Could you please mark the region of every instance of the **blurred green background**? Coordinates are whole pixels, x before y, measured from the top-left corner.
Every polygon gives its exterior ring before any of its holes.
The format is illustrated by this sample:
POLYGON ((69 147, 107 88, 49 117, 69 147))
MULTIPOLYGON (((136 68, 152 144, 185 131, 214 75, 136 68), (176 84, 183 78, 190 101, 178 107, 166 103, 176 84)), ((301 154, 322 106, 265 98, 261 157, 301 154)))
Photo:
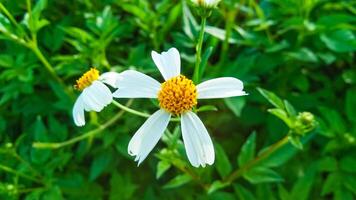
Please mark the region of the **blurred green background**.
MULTIPOLYGON (((222 0, 207 20, 203 48, 204 80, 225 76, 237 77, 243 81, 249 96, 219 100, 200 101, 198 106, 205 106, 208 111, 199 113, 213 140, 216 153, 215 165, 197 169, 193 169, 186 158, 178 126, 172 122, 165 136, 139 168, 127 152, 127 145, 130 138, 146 119, 123 112, 112 104, 99 113, 86 113, 87 124, 82 128, 75 127, 71 114, 72 107, 79 94, 73 87, 76 80, 93 65, 102 72, 136 69, 163 81, 150 56, 151 51, 164 51, 175 46, 181 53, 183 74, 192 78, 195 59, 195 47, 199 32, 200 19, 196 8, 189 1, 169 0, 61 0, 0 0, 0 195, 0 199, 53 200, 67 199, 86 200, 108 199, 112 200, 131 199, 212 199, 216 200, 245 199, 275 199, 288 200, 319 199, 351 200, 356 198, 356 80, 355 59, 356 1, 306 0, 222 0), (286 142, 262 161, 244 171, 245 161, 255 159, 258 152, 284 138, 291 129, 284 123, 287 119, 282 114, 288 112, 288 119, 292 105, 299 112, 307 111, 314 114, 317 126, 313 131, 298 136, 292 145, 286 142), (33 142, 51 142, 45 148, 33 147, 33 142), (241 174, 231 182, 226 182, 237 170, 241 174), (304 146, 301 150, 293 146, 304 146), (266 89, 259 92, 258 87, 266 89), (267 110, 274 107, 278 110, 267 110)), ((134 100, 129 106, 143 112, 152 113, 156 110, 157 102, 145 100, 134 100)))

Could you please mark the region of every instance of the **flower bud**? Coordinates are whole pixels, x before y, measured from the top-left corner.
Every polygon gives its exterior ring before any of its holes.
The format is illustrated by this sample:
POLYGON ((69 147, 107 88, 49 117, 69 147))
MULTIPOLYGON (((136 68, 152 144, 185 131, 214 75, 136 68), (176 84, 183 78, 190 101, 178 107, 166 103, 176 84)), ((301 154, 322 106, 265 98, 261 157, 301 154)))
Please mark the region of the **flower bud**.
POLYGON ((314 123, 315 119, 314 120, 314 115, 312 113, 308 112, 302 112, 301 114, 300 112, 297 118, 299 120, 305 125, 307 125, 307 126, 313 123, 314 123))
POLYGON ((316 127, 316 122, 315 118, 313 114, 309 112, 303 112, 299 113, 296 119, 293 130, 295 130, 293 131, 299 135, 303 135, 307 132, 311 131, 312 130, 316 127))
POLYGON ((221 0, 191 0, 191 2, 197 6, 207 9, 210 9, 216 7, 217 5, 220 1, 221 0))

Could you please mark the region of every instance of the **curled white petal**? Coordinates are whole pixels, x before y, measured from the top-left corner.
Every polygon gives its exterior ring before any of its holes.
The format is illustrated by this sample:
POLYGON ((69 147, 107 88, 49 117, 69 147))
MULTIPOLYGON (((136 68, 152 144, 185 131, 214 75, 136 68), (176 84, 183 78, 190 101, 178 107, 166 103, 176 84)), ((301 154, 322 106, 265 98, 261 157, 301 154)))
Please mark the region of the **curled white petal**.
POLYGON ((94 111, 99 112, 107 105, 112 102, 112 96, 111 92, 108 87, 99 81, 94 81, 90 86, 84 89, 82 93, 82 97, 84 104, 84 109, 87 111, 94 111))
POLYGON ((84 107, 84 102, 82 101, 81 94, 77 99, 74 105, 72 112, 73 117, 74 121, 77 126, 84 126, 85 124, 84 107))
POLYGON ((112 94, 108 87, 104 84, 98 81, 94 81, 91 86, 91 89, 94 94, 96 94, 97 98, 99 101, 104 107, 112 102, 113 99, 112 94))
POLYGON ((106 106, 112 102, 112 94, 108 87, 99 81, 94 81, 91 85, 84 89, 82 93, 78 98, 75 103, 72 112, 74 121, 77 126, 81 126, 85 125, 84 109, 86 111, 94 111, 99 112, 106 106))
POLYGON ((165 80, 167 80, 173 77, 180 75, 180 67, 181 63, 179 51, 175 48, 170 48, 167 52, 163 52, 160 54, 154 51, 151 52, 151 55, 154 62, 161 73, 165 80))
POLYGON ((157 98, 158 93, 161 87, 160 83, 154 79, 144 74, 134 70, 128 70, 121 73, 120 74, 120 78, 119 78, 116 83, 116 87, 119 89, 113 93, 113 96, 117 98, 157 98))
POLYGON ((146 121, 139 129, 134 135, 130 141, 128 147, 128 152, 131 156, 135 156, 135 161, 138 161, 138 165, 142 164, 141 163, 147 156, 158 142, 167 126, 172 115, 163 110, 158 110, 147 119, 146 121))
POLYGON ((205 99, 222 98, 238 96, 247 95, 247 94, 243 89, 243 82, 238 79, 231 77, 221 77, 223 78, 218 78, 209 80, 201 83, 197 85, 198 100, 199 99, 205 99))
POLYGON ((201 166, 205 168, 206 164, 211 165, 214 163, 215 158, 215 154, 213 144, 211 139, 204 125, 197 115, 190 111, 181 115, 181 120, 182 134, 187 156, 190 162, 195 168, 201 166))
POLYGON ((116 88, 116 83, 119 78, 120 80, 120 73, 114 72, 107 72, 100 75, 99 80, 104 83, 110 85, 112 87, 116 88))

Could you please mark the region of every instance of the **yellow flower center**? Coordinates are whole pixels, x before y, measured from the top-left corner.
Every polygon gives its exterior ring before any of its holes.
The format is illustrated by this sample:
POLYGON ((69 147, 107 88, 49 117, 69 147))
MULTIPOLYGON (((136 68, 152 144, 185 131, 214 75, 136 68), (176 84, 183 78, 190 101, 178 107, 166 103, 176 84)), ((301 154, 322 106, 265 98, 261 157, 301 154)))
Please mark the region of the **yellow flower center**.
POLYGON ((166 81, 161 85, 161 89, 158 94, 158 99, 160 107, 169 112, 173 114, 178 115, 190 110, 197 104, 197 96, 196 87, 193 82, 182 75, 180 75, 170 79, 166 81))
POLYGON ((84 90, 87 87, 92 84, 92 82, 98 79, 99 77, 99 71, 97 69, 93 68, 90 69, 90 70, 85 73, 77 80, 76 79, 75 89, 79 90, 80 91, 84 90))

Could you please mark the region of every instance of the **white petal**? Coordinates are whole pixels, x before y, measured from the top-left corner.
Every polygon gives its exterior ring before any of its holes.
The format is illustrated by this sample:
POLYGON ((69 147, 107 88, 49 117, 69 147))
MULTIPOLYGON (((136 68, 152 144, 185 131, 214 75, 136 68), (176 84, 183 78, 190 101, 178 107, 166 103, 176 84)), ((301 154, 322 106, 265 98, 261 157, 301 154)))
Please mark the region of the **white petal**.
POLYGON ((112 87, 116 88, 116 83, 119 78, 120 80, 120 73, 114 72, 107 72, 100 75, 99 80, 104 83, 110 85, 112 87))
POLYGON ((77 99, 74 105, 72 112, 73 117, 74 121, 77 126, 84 126, 85 124, 84 107, 84 102, 82 100, 81 94, 77 99))
POLYGON ((201 166, 205 168, 206 164, 211 165, 214 163, 215 156, 213 144, 211 139, 204 125, 197 115, 190 111, 181 116, 181 123, 183 139, 187 155, 190 162, 195 168, 201 166))
POLYGON ((150 116, 134 135, 130 141, 128 147, 128 153, 132 156, 136 156, 134 161, 138 161, 138 165, 143 161, 158 142, 167 126, 172 115, 163 110, 157 110, 154 114, 150 116))
POLYGON ((156 53, 158 52, 152 51, 151 54, 152 58, 157 67, 160 71, 165 80, 167 80, 173 77, 180 75, 180 64, 181 64, 179 51, 175 48, 170 48, 167 52, 163 52, 160 54, 156 53))
POLYGON ((247 95, 247 94, 243 89, 243 82, 238 79, 230 77, 221 77, 223 78, 218 78, 206 81, 197 85, 198 100, 199 99, 206 99, 219 98, 223 98, 237 96, 247 95))
POLYGON ((104 107, 110 103, 111 103, 112 99, 111 91, 104 84, 99 81, 94 81, 90 86, 84 89, 81 95, 84 103, 84 109, 87 111, 93 111, 100 112, 104 107))
POLYGON ((112 96, 112 94, 110 90, 106 85, 99 81, 94 81, 91 86, 92 90, 97 96, 101 104, 105 106, 111 103, 113 99, 112 96))
POLYGON ((158 93, 161 87, 160 83, 154 79, 144 74, 134 70, 128 70, 121 73, 120 74, 120 79, 116 82, 118 90, 113 93, 113 96, 117 98, 157 98, 158 93))

